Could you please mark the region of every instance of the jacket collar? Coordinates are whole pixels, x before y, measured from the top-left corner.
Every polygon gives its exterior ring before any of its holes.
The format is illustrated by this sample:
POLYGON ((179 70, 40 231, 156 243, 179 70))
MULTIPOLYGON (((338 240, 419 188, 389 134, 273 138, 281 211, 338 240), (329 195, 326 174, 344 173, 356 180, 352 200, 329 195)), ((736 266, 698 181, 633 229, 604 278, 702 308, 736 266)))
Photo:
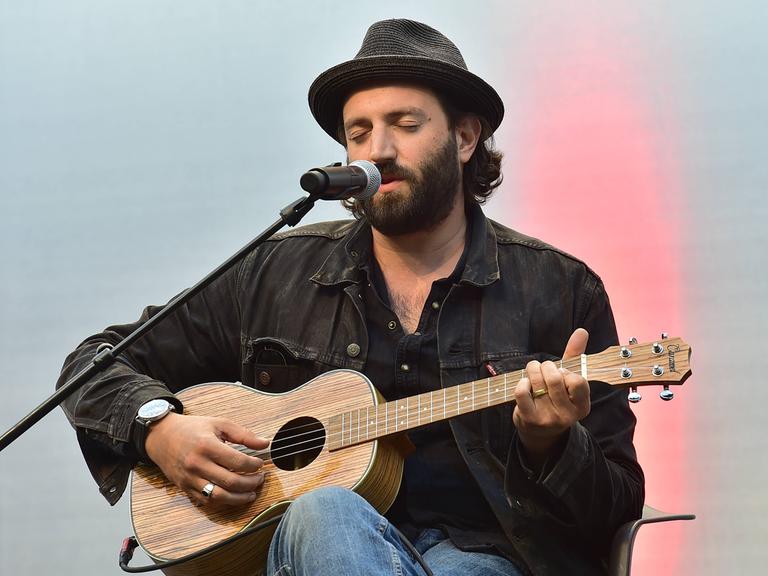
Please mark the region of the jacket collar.
MULTIPOLYGON (((362 220, 357 222, 345 238, 335 246, 316 273, 310 278, 315 283, 328 286, 342 284, 359 283, 361 277, 360 270, 367 267, 372 257, 372 236, 371 229, 367 222, 362 220)), ((469 244, 467 248, 465 264, 459 283, 480 286, 490 285, 500 277, 496 234, 490 222, 484 215, 479 206, 473 204, 468 211, 469 244)))

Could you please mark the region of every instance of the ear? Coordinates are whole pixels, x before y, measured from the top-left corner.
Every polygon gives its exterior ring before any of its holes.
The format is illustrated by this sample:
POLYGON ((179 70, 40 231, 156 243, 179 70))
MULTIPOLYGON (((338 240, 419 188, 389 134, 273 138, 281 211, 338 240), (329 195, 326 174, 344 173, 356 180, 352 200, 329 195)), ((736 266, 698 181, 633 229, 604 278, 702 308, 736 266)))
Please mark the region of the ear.
POLYGON ((465 114, 457 120, 454 128, 455 132, 459 158, 462 165, 468 162, 475 150, 479 142, 481 136, 482 128, 481 122, 477 116, 472 114, 465 114))

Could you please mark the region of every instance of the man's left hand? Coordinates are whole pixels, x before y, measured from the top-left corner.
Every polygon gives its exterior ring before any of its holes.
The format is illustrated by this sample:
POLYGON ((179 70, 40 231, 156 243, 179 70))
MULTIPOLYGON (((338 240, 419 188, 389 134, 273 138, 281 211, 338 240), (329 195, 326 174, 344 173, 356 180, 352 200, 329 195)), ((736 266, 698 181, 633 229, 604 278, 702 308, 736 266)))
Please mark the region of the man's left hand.
MULTIPOLYGON (((518 384, 515 390, 516 407, 513 413, 513 421, 518 431, 519 437, 531 464, 537 468, 541 467, 557 443, 574 424, 588 415, 590 410, 590 384, 581 375, 559 367, 552 361, 539 362, 531 360, 526 367, 526 374, 518 384)), ((564 360, 579 356, 585 352, 589 336, 586 330, 579 328, 570 337, 563 355, 564 360)))

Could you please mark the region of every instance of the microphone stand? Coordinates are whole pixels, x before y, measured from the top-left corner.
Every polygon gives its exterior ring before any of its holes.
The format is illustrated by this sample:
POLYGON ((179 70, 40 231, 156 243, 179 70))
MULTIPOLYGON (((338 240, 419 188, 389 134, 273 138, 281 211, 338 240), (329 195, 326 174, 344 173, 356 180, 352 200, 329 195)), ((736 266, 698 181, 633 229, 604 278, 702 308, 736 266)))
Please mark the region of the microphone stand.
POLYGON ((105 370, 114 363, 119 355, 182 305, 205 288, 248 254, 286 225, 294 226, 311 210, 316 200, 321 198, 321 190, 296 200, 280 211, 280 219, 197 283, 177 296, 158 313, 113 347, 104 343, 91 363, 71 378, 46 400, 0 437, 0 452, 4 449, 83 385, 95 375, 105 370))

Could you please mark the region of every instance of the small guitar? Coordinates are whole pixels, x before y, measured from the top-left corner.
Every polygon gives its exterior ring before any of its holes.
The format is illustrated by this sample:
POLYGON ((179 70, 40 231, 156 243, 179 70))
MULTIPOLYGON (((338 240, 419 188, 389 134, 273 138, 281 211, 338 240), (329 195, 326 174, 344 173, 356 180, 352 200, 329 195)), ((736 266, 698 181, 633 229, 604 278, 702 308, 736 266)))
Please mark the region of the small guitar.
MULTIPOLYGON (((131 514, 137 540, 151 558, 158 561, 180 558, 216 544, 251 526, 282 513, 295 498, 317 487, 333 485, 354 489, 382 513, 388 509, 399 491, 404 461, 396 439, 404 431, 513 401, 515 388, 525 371, 497 375, 448 388, 386 402, 365 376, 350 370, 336 370, 321 375, 290 392, 270 395, 238 384, 213 383, 189 387, 178 394, 185 407, 185 414, 224 417, 272 439, 269 448, 258 455, 264 459, 265 481, 255 501, 246 508, 196 506, 154 466, 140 465, 133 470, 131 490, 131 514)), ((671 399, 670 385, 681 384, 690 376, 690 346, 678 338, 665 338, 657 342, 610 347, 601 353, 560 361, 562 366, 591 380, 598 380, 613 386, 630 388, 629 400, 638 401, 637 386, 663 385, 662 398, 671 399)), ((275 527, 255 532, 208 554, 164 570, 168 575, 239 576, 256 573, 263 562, 275 527)), ((248 454, 250 450, 235 446, 248 454)))

